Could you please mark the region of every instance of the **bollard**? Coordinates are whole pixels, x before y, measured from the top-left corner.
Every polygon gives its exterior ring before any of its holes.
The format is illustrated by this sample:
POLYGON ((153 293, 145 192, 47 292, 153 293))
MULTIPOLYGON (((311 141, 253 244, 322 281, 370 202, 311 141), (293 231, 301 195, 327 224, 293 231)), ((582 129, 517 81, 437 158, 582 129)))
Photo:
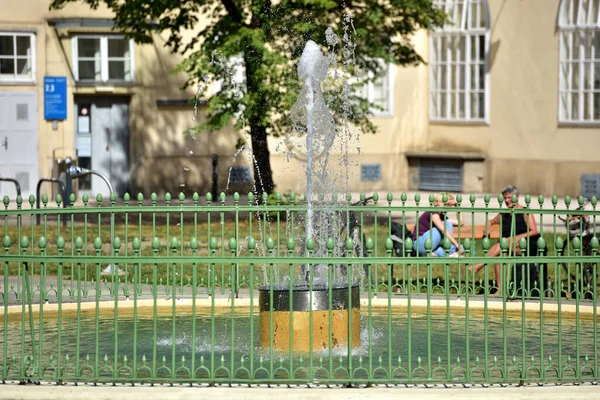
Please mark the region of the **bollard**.
POLYGON ((216 154, 212 154, 212 194, 214 198, 218 198, 219 193, 218 192, 218 155, 216 154))

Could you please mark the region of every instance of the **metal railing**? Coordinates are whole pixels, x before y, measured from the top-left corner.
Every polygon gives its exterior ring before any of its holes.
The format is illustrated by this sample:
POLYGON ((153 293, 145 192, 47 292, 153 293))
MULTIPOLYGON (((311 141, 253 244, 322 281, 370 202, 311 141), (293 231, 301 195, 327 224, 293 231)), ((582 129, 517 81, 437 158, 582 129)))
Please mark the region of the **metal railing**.
MULTIPOLYGON (((448 204, 444 195, 442 205, 429 198, 360 197, 339 199, 320 196, 313 206, 316 236, 307 241, 302 232, 307 215, 305 201, 293 195, 256 198, 252 196, 212 199, 212 195, 158 199, 154 194, 148 201, 141 194, 135 199, 110 197, 108 204, 98 195, 93 204, 86 195, 77 202, 72 194, 68 207, 63 209, 60 195, 52 205, 44 196, 41 208, 35 208, 36 199, 10 201, 4 197, 2 248, 0 252, 0 306, 3 321, 0 336, 0 374, 3 380, 34 380, 108 382, 199 382, 375 384, 380 383, 452 382, 591 381, 598 379, 598 212, 596 199, 537 199, 536 205, 525 195, 523 208, 507 207, 495 199, 457 196, 457 205, 441 215, 448 221, 450 212, 465 223, 453 234, 465 251, 457 257, 450 256, 451 240, 441 240, 441 256, 433 256, 435 242, 425 241, 425 255, 413 249, 412 227, 425 212, 437 212, 448 204), (259 309, 259 290, 271 292, 285 284, 291 289, 301 283, 313 288, 324 281, 360 285, 360 344, 330 342, 310 351, 282 350, 274 347, 277 318, 274 309, 259 309), (513 235, 520 215, 533 215, 537 226, 518 241, 512 236, 499 239, 499 257, 490 257, 495 238, 487 223, 497 214, 506 215, 513 235), (477 273, 470 268, 479 263, 487 265, 477 273), (499 276, 494 275, 495 263, 499 263, 499 276), (64 227, 60 220, 66 215, 68 223, 64 227), (34 222, 39 214, 41 227, 34 222)), ((308 313, 309 326, 331 331, 336 314, 329 308, 319 322, 312 308, 308 313)), ((289 328, 290 343, 297 341, 289 328)))

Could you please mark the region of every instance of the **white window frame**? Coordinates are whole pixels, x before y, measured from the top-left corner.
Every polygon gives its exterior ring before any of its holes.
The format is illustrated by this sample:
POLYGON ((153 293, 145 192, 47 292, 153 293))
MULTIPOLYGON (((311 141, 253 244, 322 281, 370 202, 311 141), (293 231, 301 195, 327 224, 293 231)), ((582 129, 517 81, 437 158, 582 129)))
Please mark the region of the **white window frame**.
POLYGON ((12 79, 2 76, 0 76, 0 84, 4 84, 25 83, 30 84, 36 82, 36 37, 35 33, 22 32, 0 31, 0 36, 13 36, 15 52, 14 56, 15 66, 15 71, 14 78, 12 79), (16 37, 23 36, 30 38, 30 46, 31 68, 31 79, 24 79, 20 78, 16 72, 16 60, 26 58, 23 56, 17 56, 16 51, 16 37))
POLYGON ((450 21, 430 35, 429 98, 429 118, 431 122, 456 123, 480 123, 489 124, 490 116, 490 75, 489 71, 490 35, 489 9, 487 0, 435 0, 434 5, 444 9, 449 16, 450 21), (472 49, 470 38, 474 36, 484 38, 484 52, 482 65, 484 69, 483 94, 483 117, 471 116, 471 95, 480 93, 479 84, 479 74, 471 78, 471 66, 480 65, 479 56, 474 62, 471 55, 474 50, 478 56, 479 49, 472 49), (465 53, 464 62, 460 60, 460 55, 457 61, 451 60, 451 48, 447 45, 442 49, 446 51, 446 60, 438 60, 435 50, 434 42, 445 38, 447 43, 450 39, 463 37, 465 41, 465 53), (446 86, 441 88, 441 66, 446 66, 446 86), (464 92, 464 115, 460 116, 460 96, 464 92), (465 70, 464 89, 460 89, 461 73, 462 66, 465 70), (473 18, 483 15, 484 20, 482 26, 473 22, 473 18), (442 98, 443 93, 446 97, 445 117, 441 111, 442 98), (455 78, 456 89, 452 89, 452 69, 456 69, 455 78), (471 12, 475 6, 481 12, 477 13, 471 12), (459 25, 453 23, 457 20, 461 21, 459 25), (452 107, 454 107, 454 116, 452 116, 452 107), (437 71, 436 77, 433 71, 437 71))
POLYGON ((374 103, 375 95, 375 88, 374 75, 372 71, 369 71, 368 76, 369 80, 366 84, 367 99, 368 99, 370 106, 370 110, 375 117, 390 117, 394 115, 394 87, 395 67, 392 63, 385 66, 387 71, 382 78, 384 79, 387 93, 387 110, 383 111, 373 107, 370 105, 374 103))
MULTIPOLYGON (((230 77, 235 89, 240 91, 240 95, 246 92, 246 81, 245 66, 243 56, 243 54, 238 54, 230 57, 228 60, 220 59, 213 60, 212 62, 218 65, 225 62, 225 65, 226 72, 230 77)), ((213 84, 212 89, 215 94, 222 90, 223 83, 223 79, 216 79, 213 84)))
POLYGON ((109 80, 109 68, 108 45, 108 39, 125 39, 124 35, 99 35, 77 34, 72 37, 73 71, 76 82, 105 83, 130 83, 135 82, 135 70, 134 43, 132 39, 128 40, 129 46, 131 75, 131 79, 127 80, 109 80), (100 61, 101 65, 100 69, 101 73, 101 80, 91 80, 87 79, 83 80, 79 79, 79 68, 78 45, 78 39, 100 39, 100 61))
POLYGON ((588 49, 586 48, 585 41, 588 36, 593 40, 595 35, 600 35, 600 0, 579 1, 577 11, 572 0, 561 0, 559 12, 559 63, 558 67, 559 81, 558 104, 558 123, 563 124, 586 125, 600 125, 600 114, 594 119, 594 107, 600 108, 600 86, 596 89, 595 78, 595 67, 600 65, 600 54, 596 54, 594 46, 588 49), (577 55, 573 57, 573 43, 575 38, 579 39, 577 55), (573 98, 577 97, 577 115, 573 115, 573 98), (592 87, 586 87, 586 77, 590 77, 588 83, 592 87), (594 95, 598 95, 597 104, 595 104, 594 95), (585 108, 586 99, 588 106, 588 115, 585 108), (577 79, 573 79, 574 74, 578 74, 577 79), (572 84, 577 80, 577 88, 572 84), (590 67, 587 72, 585 66, 590 67), (588 58, 587 49, 590 53, 588 58))
MULTIPOLYGON (((375 117, 392 117, 394 114, 394 88, 395 68, 395 64, 385 64, 384 61, 379 59, 379 61, 386 71, 382 78, 384 78, 387 86, 387 110, 382 111, 372 106, 375 98, 375 85, 374 74, 372 71, 368 71, 363 75, 347 77, 348 82, 353 88, 355 95, 369 102, 369 110, 373 115, 375 117)), ((338 73, 344 73, 341 69, 338 73)))

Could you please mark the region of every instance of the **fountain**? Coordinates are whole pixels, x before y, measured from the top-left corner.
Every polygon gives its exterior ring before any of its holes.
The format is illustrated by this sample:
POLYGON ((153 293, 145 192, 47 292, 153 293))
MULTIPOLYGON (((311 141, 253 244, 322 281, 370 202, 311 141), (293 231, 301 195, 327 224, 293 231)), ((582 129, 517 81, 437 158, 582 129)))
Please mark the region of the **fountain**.
MULTIPOLYGON (((333 347, 360 347, 360 303, 358 282, 349 282, 349 278, 342 279, 331 270, 335 266, 318 264, 302 265, 302 281, 293 284, 293 278, 288 284, 266 285, 259 288, 260 324, 260 345, 265 348, 272 348, 285 351, 317 351, 333 347)), ((323 249, 333 250, 332 241, 327 244, 318 242, 320 238, 329 238, 336 233, 331 227, 331 219, 316 225, 313 213, 313 183, 315 143, 319 144, 319 152, 326 155, 333 143, 336 132, 335 122, 326 104, 321 87, 328 74, 329 60, 324 56, 315 42, 307 41, 298 66, 298 75, 303 84, 302 90, 290 113, 296 128, 306 135, 306 196, 307 208, 304 241, 310 250, 314 250, 314 244, 318 243, 320 251, 319 255, 326 255, 323 249)), ((319 178, 322 186, 327 188, 327 169, 325 164, 319 178)), ((337 212, 333 203, 333 213, 337 212)))

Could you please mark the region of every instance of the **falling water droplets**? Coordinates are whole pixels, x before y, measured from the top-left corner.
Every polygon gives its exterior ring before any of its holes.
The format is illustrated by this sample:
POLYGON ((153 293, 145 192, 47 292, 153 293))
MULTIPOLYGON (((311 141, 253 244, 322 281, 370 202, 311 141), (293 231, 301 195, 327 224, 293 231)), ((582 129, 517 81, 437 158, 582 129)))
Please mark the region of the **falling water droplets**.
POLYGON ((339 37, 334 33, 332 28, 330 27, 329 26, 326 30, 326 39, 327 43, 331 46, 336 46, 339 42, 339 37))

